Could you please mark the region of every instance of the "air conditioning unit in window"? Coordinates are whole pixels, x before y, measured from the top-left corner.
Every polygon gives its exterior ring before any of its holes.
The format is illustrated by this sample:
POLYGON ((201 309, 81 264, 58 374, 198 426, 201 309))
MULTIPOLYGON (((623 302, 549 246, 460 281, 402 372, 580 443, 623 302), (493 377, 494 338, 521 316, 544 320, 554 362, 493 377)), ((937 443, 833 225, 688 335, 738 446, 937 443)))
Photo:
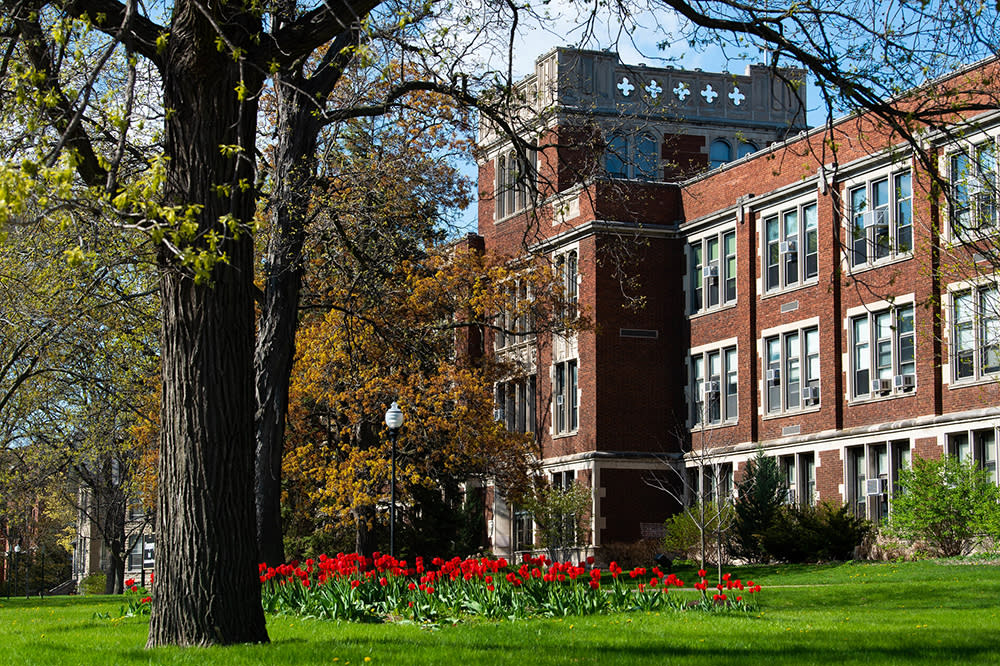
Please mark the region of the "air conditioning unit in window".
POLYGON ((893 380, 889 379, 873 379, 871 382, 871 392, 874 393, 884 394, 890 392, 893 386, 893 380))
POLYGON ((564 403, 564 396, 562 395, 557 395, 556 398, 556 405, 561 407, 564 403))
POLYGON ((704 276, 707 281, 712 282, 716 281, 718 277, 718 264, 712 263, 705 266, 704 272, 704 276))
POLYGON ((784 241, 779 244, 779 252, 782 254, 787 254, 794 253, 797 248, 796 241, 792 240, 784 241))
POLYGON ((912 374, 903 374, 899 375, 894 375, 893 382, 894 387, 898 390, 904 390, 913 389, 915 386, 915 376, 912 374))
POLYGON ((769 384, 776 385, 780 383, 780 369, 776 368, 769 368, 766 372, 766 380, 769 384))
POLYGON ((497 408, 493 410, 493 419, 496 421, 504 421, 504 410, 501 408, 497 408))
POLYGON ((702 386, 702 395, 704 399, 708 399, 712 397, 717 396, 720 390, 718 381, 706 381, 702 386))
POLYGON ((863 225, 867 228, 880 227, 888 227, 888 208, 883 208, 873 210, 864 212, 862 216, 863 225))
POLYGON ((785 503, 791 505, 796 504, 796 492, 795 488, 787 488, 785 491, 785 503))
POLYGON ((804 386, 801 390, 801 396, 803 404, 817 404, 819 401, 819 386, 804 386))
POLYGON ((886 478, 875 478, 873 479, 867 479, 865 483, 865 494, 868 496, 886 494, 888 485, 886 478))

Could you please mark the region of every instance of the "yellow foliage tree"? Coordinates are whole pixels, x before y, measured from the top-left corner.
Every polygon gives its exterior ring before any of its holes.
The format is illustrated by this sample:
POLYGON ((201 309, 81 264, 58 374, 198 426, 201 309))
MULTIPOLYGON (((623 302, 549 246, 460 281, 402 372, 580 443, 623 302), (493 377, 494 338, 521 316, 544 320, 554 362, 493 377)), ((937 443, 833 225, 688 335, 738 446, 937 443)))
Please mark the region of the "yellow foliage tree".
POLYGON ((330 286, 326 297, 340 304, 301 328, 297 341, 298 353, 291 384, 290 431, 284 459, 285 500, 298 513, 324 517, 322 529, 355 528, 357 549, 370 552, 379 508, 387 506, 390 478, 390 443, 383 425, 383 414, 392 401, 398 402, 406 417, 398 439, 397 503, 408 507, 410 491, 473 478, 490 479, 512 497, 528 489, 535 437, 510 431, 494 419, 493 383, 524 372, 515 364, 481 356, 461 357, 455 336, 475 334, 506 321, 533 321, 533 331, 564 325, 561 292, 551 267, 543 261, 526 265, 464 249, 449 248, 424 253, 419 260, 403 260, 385 283, 380 298, 363 299, 349 282, 330 286), (529 284, 533 299, 512 304, 510 284, 529 284), (513 306, 525 312, 509 312, 513 306))

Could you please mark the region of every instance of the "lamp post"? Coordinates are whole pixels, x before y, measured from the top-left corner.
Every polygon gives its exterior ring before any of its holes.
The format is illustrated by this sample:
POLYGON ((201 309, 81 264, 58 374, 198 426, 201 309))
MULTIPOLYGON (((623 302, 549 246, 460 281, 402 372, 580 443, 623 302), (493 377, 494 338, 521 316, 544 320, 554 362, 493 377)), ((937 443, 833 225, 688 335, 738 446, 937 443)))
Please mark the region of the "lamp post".
POLYGON ((8 549, 5 554, 7 558, 7 565, 5 578, 7 599, 10 600, 10 591, 12 583, 11 576, 12 578, 13 564, 13 552, 8 543, 8 549))
POLYGON ((396 443, 399 429, 403 423, 403 414, 397 403, 394 400, 385 414, 385 424, 389 430, 391 442, 391 474, 390 497, 390 532, 389 553, 391 557, 395 557, 395 513, 396 505, 395 498, 396 476, 396 443))
POLYGON ((14 564, 15 582, 15 588, 16 586, 17 558, 21 551, 21 547, 20 542, 14 546, 14 561, 13 559, 14 564))
POLYGON ((44 598, 45 588, 45 546, 43 543, 40 547, 41 557, 41 585, 39 593, 39 598, 44 598))

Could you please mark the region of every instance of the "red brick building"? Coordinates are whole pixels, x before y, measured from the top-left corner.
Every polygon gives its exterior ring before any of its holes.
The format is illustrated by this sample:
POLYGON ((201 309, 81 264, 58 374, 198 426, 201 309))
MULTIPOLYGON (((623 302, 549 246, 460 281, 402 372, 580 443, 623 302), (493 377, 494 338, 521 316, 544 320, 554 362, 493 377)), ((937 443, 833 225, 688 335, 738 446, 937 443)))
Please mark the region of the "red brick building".
MULTIPOLYGON (((976 253, 975 242, 997 228, 995 144, 1000 133, 1000 111, 985 111, 954 124, 955 132, 924 132, 918 150, 872 118, 854 116, 809 132, 795 84, 803 72, 750 67, 744 75, 626 66, 613 53, 557 49, 541 57, 520 90, 546 112, 523 127, 543 148, 535 155, 518 150, 486 126, 481 133, 479 232, 487 247, 516 255, 528 251, 548 255, 564 276, 566 291, 597 326, 570 336, 493 335, 493 352, 519 357, 526 373, 497 387, 498 413, 512 427, 536 432, 544 472, 557 484, 576 480, 594 491, 589 547, 636 540, 655 531, 677 504, 647 481, 673 466, 692 488, 711 483, 725 493, 758 447, 778 458, 793 502, 839 501, 878 521, 888 513, 899 469, 917 455, 934 458, 944 452, 971 457, 996 475, 1000 347, 1000 304, 989 253, 976 253)), ((531 524, 498 495, 488 494, 492 548, 503 553, 529 547, 531 524)), ((956 74, 948 83, 961 86, 964 77, 993 77, 995 59, 956 74)))

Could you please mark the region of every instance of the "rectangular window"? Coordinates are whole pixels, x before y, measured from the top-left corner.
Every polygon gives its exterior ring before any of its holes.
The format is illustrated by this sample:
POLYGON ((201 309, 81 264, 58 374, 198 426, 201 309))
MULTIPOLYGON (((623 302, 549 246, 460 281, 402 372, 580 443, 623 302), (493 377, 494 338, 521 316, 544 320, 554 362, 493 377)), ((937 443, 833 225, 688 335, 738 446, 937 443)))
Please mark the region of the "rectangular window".
POLYGON ((814 454, 810 452, 779 457, 779 467, 784 487, 784 500, 787 505, 808 505, 814 503, 815 487, 815 467, 814 454))
POLYGON ((952 349, 953 373, 956 380, 973 380, 997 374, 1000 370, 1000 299, 996 285, 988 285, 977 288, 954 292, 952 296, 952 349))
POLYGON ((736 346, 696 354, 691 357, 691 371, 690 386, 692 391, 691 404, 691 423, 696 426, 703 423, 716 424, 728 421, 736 421, 738 414, 738 360, 736 346))
POLYGON ((850 489, 849 503, 852 507, 855 515, 859 517, 867 517, 867 499, 866 490, 867 470, 865 460, 865 446, 859 446, 848 449, 849 490, 850 489))
POLYGON ((964 239, 996 228, 998 219, 996 201, 997 176, 996 151, 993 139, 987 142, 971 147, 968 151, 951 156, 950 161, 950 210, 951 232, 955 238, 964 239))
MULTIPOLYGON (((556 542, 568 546, 574 546, 578 544, 579 533, 577 515, 572 513, 562 513, 552 517, 558 527, 559 533, 556 538, 556 542)), ((574 470, 551 473, 551 483, 552 487, 567 491, 576 483, 574 470)))
POLYGON ((554 404, 556 432, 558 434, 574 432, 578 429, 579 412, 578 405, 578 374, 577 359, 556 363, 554 372, 555 386, 554 404))
POLYGON ((736 300, 737 287, 736 236, 735 231, 725 231, 699 240, 689 244, 689 310, 691 314, 731 303, 736 300))
POLYGON ((887 444, 881 444, 869 445, 870 460, 869 479, 878 480, 866 485, 866 493, 870 500, 872 505, 870 518, 877 523, 884 521, 888 516, 889 461, 887 444))
POLYGON ((535 402, 536 380, 535 374, 524 378, 503 382, 498 382, 495 387, 494 419, 503 423, 509 431, 523 433, 535 432, 535 402))
POLYGON ((791 287, 816 278, 818 274, 818 261, 817 204, 811 203, 798 206, 766 218, 764 222, 765 244, 763 249, 764 263, 765 291, 771 291, 791 287))
POLYGON ((815 457, 814 453, 808 453, 799 455, 800 461, 803 495, 800 502, 811 505, 815 503, 816 499, 816 480, 815 457))
POLYGON ((892 469, 890 483, 890 492, 894 493, 898 491, 898 486, 900 471, 910 467, 911 458, 909 441, 904 440, 892 442, 890 450, 891 454, 890 465, 892 469))
POLYGON ((732 499, 734 484, 734 471, 731 463, 719 463, 687 468, 685 477, 686 485, 685 492, 688 506, 692 506, 702 502, 713 502, 720 504, 728 502, 732 499))
POLYGON ((910 304, 867 313, 852 318, 850 327, 851 341, 852 394, 855 398, 884 396, 912 391, 915 386, 915 356, 914 307, 910 304))
POLYGON ((991 480, 995 484, 999 483, 997 461, 998 454, 996 428, 981 429, 947 434, 947 454, 954 457, 963 462, 970 460, 974 461, 977 466, 987 471, 991 480))
POLYGON ((850 208, 847 218, 849 222, 851 266, 865 266, 912 251, 913 242, 912 231, 912 185, 910 172, 906 171, 872 180, 849 190, 848 200, 850 208))
POLYGON ((555 259, 556 271, 562 288, 563 304, 563 316, 567 319, 571 319, 577 316, 578 312, 579 283, 578 262, 578 256, 576 250, 558 254, 555 259))
POLYGON ((794 505, 798 502, 797 493, 796 471, 795 456, 784 456, 779 459, 779 463, 785 491, 785 497, 784 499, 786 504, 794 505))
POLYGON ((496 175, 494 200, 497 220, 508 217, 526 209, 530 204, 537 188, 537 156, 535 152, 528 150, 520 157, 516 151, 512 150, 497 157, 495 164, 496 175))
POLYGON ((517 510, 514 514, 514 551, 530 550, 533 546, 533 521, 530 513, 522 510, 517 510))
POLYGON ((770 414, 797 410, 818 405, 820 397, 819 392, 819 343, 818 328, 812 327, 768 337, 764 341, 764 371, 766 410, 770 414))

